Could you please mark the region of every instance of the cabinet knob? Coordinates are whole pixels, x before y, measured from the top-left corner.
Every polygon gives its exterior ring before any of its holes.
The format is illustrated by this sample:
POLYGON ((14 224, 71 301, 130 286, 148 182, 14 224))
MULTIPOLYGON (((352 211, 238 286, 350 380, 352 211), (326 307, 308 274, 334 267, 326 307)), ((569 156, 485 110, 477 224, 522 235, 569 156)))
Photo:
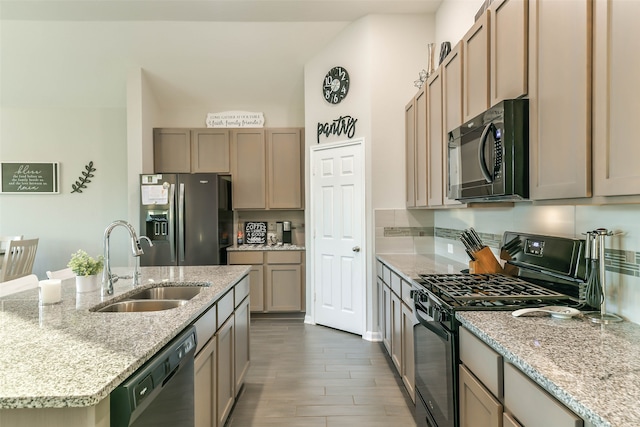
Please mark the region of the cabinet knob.
POLYGON ((352 251, 355 252, 360 252, 360 247, 358 246, 356 246, 352 248, 352 251))

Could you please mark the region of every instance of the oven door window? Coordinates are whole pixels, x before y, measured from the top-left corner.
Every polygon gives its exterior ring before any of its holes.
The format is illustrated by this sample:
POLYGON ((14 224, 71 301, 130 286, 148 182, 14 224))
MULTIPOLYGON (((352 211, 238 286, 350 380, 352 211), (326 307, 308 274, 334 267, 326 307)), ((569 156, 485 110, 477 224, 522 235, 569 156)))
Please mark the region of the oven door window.
POLYGON ((429 316, 420 304, 416 302, 416 316, 420 322, 414 327, 415 361, 416 389, 425 403, 429 412, 439 427, 453 427, 455 423, 455 399, 454 348, 453 335, 439 323, 429 316))

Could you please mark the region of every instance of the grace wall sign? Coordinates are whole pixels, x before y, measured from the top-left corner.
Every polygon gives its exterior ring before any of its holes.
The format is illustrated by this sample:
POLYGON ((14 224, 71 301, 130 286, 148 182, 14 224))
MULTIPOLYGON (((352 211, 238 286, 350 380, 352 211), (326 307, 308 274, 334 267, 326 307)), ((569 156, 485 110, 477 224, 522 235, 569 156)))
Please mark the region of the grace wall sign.
POLYGON ((317 132, 317 143, 320 143, 321 134, 328 138, 331 135, 339 136, 343 134, 347 135, 348 138, 353 138, 355 132, 357 119, 350 116, 341 116, 330 123, 318 123, 317 132))

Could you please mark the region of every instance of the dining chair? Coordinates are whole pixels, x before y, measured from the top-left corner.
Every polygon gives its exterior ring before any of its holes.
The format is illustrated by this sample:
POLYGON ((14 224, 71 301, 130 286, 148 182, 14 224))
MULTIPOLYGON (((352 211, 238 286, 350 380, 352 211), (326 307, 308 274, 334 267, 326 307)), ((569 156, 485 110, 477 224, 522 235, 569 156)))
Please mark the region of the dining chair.
POLYGON ((32 273, 33 266, 37 249, 39 239, 10 240, 2 260, 2 267, 0 270, 0 282, 3 282, 26 276, 32 273))
POLYGON ((15 236, 0 236, 0 253, 4 253, 4 251, 6 251, 9 241, 14 240, 21 240, 23 239, 23 235, 17 235, 15 236))
POLYGON ((70 279, 75 277, 75 272, 74 274, 70 267, 65 269, 58 270, 52 271, 47 271, 46 273, 48 278, 51 279, 58 279, 63 280, 70 279))
POLYGON ((23 291, 30 289, 37 288, 39 284, 38 278, 35 274, 31 274, 19 278, 4 282, 0 282, 0 298, 11 294, 23 291))

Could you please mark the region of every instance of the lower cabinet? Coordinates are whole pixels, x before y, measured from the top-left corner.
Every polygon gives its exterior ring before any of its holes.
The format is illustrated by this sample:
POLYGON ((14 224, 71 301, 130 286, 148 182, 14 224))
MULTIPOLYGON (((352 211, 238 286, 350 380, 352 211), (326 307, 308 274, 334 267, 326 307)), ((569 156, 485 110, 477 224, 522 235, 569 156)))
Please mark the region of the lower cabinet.
POLYGON ((400 298, 395 293, 391 293, 391 324, 392 328, 391 343, 391 359, 399 373, 402 371, 402 312, 400 298))
POLYGON ((383 281, 382 286, 382 292, 381 311, 383 318, 381 324, 383 325, 382 336, 383 343, 385 348, 390 355, 391 353, 392 320, 391 309, 391 289, 383 281))
POLYGON ((304 251, 290 250, 274 250, 270 251, 234 251, 229 253, 228 260, 229 265, 252 265, 250 274, 251 280, 251 312, 299 312, 305 310, 304 299, 304 251))
POLYGON ((224 426, 233 406, 235 399, 234 348, 234 332, 235 326, 234 317, 230 316, 227 320, 219 329, 217 333, 217 364, 216 368, 217 378, 217 417, 218 426, 224 426))
POLYGON ((496 352, 465 328, 461 327, 460 332, 459 400, 460 420, 460 427, 545 427, 549 426, 560 427, 582 427, 586 424, 582 419, 543 389, 513 365, 507 362, 496 352))
POLYGON ((401 336, 402 342, 401 357, 402 355, 401 372, 401 377, 411 399, 415 404, 415 365, 414 346, 413 327, 415 323, 415 317, 412 308, 404 304, 401 305, 402 317, 401 336))
POLYGON ((235 329, 235 392, 237 396, 243 383, 250 364, 250 335, 250 308, 249 298, 245 297, 241 303, 236 307, 234 315, 235 329))
POLYGON ((195 419, 195 427, 215 427, 217 418, 216 407, 216 379, 217 359, 216 357, 217 343, 215 335, 208 342, 195 358, 194 366, 195 374, 194 391, 196 397, 194 401, 195 419))

